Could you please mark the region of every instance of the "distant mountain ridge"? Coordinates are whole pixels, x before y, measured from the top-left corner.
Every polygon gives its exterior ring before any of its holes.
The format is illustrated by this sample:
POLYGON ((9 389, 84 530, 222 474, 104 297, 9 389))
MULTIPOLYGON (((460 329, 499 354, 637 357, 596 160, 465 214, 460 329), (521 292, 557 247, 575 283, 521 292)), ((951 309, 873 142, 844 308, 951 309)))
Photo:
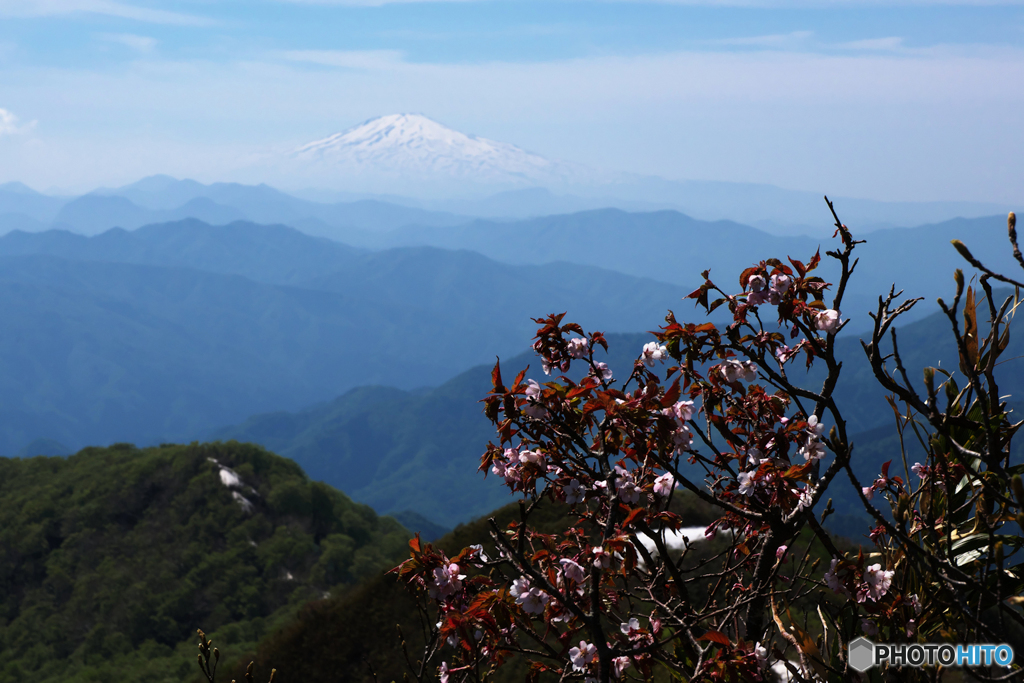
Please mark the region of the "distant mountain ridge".
POLYGON ((206 185, 189 180, 178 180, 165 176, 153 176, 122 188, 100 190, 74 198, 54 198, 29 191, 0 189, 0 235, 15 230, 36 232, 55 227, 86 235, 99 234, 113 228, 133 230, 145 225, 194 218, 212 224, 224 224, 239 220, 300 225, 307 234, 336 238, 343 237, 349 231, 375 231, 388 230, 409 224, 430 225, 454 225, 466 222, 471 218, 446 212, 429 210, 369 199, 329 203, 315 202, 296 198, 265 185, 251 186, 232 183, 217 183, 206 185))
MULTIPOLYGON (((386 185, 376 191, 295 191, 308 199, 302 199, 264 184, 247 185, 225 182, 208 184, 156 175, 119 188, 101 188, 80 197, 49 197, 15 182, 0 186, 0 234, 16 229, 36 231, 57 227, 92 235, 114 227, 133 229, 145 224, 192 218, 218 224, 242 219, 262 223, 284 223, 313 235, 348 241, 353 233, 386 231, 407 226, 454 226, 466 224, 476 217, 500 220, 517 220, 608 208, 633 212, 674 210, 704 221, 728 220, 749 224, 776 236, 805 235, 823 239, 832 233, 832 221, 819 194, 764 185, 710 181, 669 181, 658 178, 630 177, 617 184, 556 188, 529 183, 472 194, 466 181, 458 181, 464 192, 434 192, 415 198, 399 195, 400 184, 386 185)), ((980 202, 891 202, 835 197, 844 221, 860 234, 887 228, 937 223, 959 217, 973 218, 1002 213, 1020 207, 980 202)), ((315 177, 309 181, 315 187, 320 181, 315 177)), ((293 186, 299 180, 287 175, 293 186)))
POLYGON ((128 231, 115 230, 90 238, 57 231, 38 234, 12 233, 0 239, 0 314, 17 334, 0 335, 0 353, 8 370, 0 374, 0 453, 15 453, 38 438, 52 439, 71 449, 117 441, 149 443, 188 438, 257 413, 308 406, 362 384, 388 384, 408 389, 439 384, 467 367, 527 347, 533 332, 532 316, 569 309, 583 322, 626 331, 656 320, 685 293, 680 287, 578 265, 508 266, 467 251, 411 247, 370 253, 280 227, 240 223, 215 227, 192 220, 128 231))

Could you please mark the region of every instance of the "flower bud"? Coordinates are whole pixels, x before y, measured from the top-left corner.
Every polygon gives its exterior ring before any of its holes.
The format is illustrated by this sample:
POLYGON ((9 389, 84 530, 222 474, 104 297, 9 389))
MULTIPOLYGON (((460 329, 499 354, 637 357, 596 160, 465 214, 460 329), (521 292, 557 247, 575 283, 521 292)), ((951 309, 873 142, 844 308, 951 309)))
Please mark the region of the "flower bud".
POLYGON ((1010 238, 1015 238, 1016 217, 1014 212, 1009 212, 1008 217, 1008 231, 1012 237, 1010 238))
POLYGON ((219 649, 214 647, 213 652, 213 653, 215 660, 219 661, 220 656, 219 649))
POLYGON ((1001 570, 1003 566, 1004 556, 1004 550, 1002 541, 997 541, 994 548, 994 556, 998 565, 1001 570))
POLYGON ((986 528, 990 523, 990 517, 993 511, 993 499, 983 490, 979 495, 977 503, 977 515, 986 528))
POLYGON ((958 393, 958 389, 954 383, 950 380, 945 383, 945 392, 948 400, 952 405, 952 402, 956 400, 958 393))
MULTIPOLYGON (((957 286, 957 292, 958 296, 962 292, 964 285, 964 280, 963 271, 960 269, 956 269, 954 274, 954 278, 957 286)), ((960 241, 954 241, 954 246, 960 241)), ((962 243, 959 245, 963 246, 962 243)), ((966 247, 962 248, 966 249, 966 247)))
POLYGON ((1019 474, 1012 476, 1011 483, 1011 488, 1019 506, 1024 507, 1024 482, 1019 474))
POLYGON ((923 372, 924 374, 924 379, 929 397, 931 397, 935 395, 934 381, 935 369, 934 367, 926 367, 923 372))
MULTIPOLYGON (((951 242, 954 247, 966 260, 973 262, 974 258, 968 248, 959 240, 951 240, 951 242)), ((960 276, 962 280, 962 272, 960 276)))

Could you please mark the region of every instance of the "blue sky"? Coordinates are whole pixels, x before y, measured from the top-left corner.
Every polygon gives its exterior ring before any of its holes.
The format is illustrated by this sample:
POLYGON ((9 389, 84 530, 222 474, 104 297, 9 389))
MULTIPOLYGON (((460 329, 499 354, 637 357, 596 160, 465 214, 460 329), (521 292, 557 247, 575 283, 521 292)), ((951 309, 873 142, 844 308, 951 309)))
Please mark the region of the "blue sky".
POLYGON ((381 114, 417 111, 463 131, 514 143, 546 156, 600 167, 670 177, 766 182, 786 187, 884 199, 1021 200, 1024 190, 1024 3, 840 2, 595 2, 586 0, 419 2, 309 2, 210 0, 171 2, 99 0, 0 0, 0 181, 19 180, 40 188, 82 189, 129 182, 157 171, 208 181, 239 178, 252 155, 291 148, 381 114))

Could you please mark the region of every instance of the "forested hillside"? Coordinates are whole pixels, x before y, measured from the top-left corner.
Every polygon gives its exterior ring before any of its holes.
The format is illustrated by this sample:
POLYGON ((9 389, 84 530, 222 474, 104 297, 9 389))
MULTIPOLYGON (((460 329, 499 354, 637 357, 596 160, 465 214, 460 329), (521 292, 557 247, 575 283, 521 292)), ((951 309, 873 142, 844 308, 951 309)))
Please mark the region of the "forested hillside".
POLYGON ((395 520, 380 516, 328 486, 310 481, 296 464, 257 447, 228 443, 137 449, 128 445, 87 449, 69 458, 0 459, 0 679, 3 683, 113 681, 177 683, 195 674, 195 631, 199 626, 217 637, 224 656, 230 660, 287 621, 302 604, 344 590, 390 566, 405 553, 408 534, 395 520))

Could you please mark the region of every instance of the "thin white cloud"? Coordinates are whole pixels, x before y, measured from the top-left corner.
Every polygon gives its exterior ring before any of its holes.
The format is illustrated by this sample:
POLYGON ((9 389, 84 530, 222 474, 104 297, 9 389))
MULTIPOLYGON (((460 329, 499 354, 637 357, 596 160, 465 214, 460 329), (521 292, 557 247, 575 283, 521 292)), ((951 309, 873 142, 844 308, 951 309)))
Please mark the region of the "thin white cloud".
POLYGON ((845 49, 871 51, 893 51, 903 49, 903 38, 899 37, 884 37, 882 38, 868 39, 860 40, 837 44, 836 47, 845 49))
POLYGON ((351 7, 376 7, 393 4, 433 3, 470 2, 488 1, 486 0, 282 0, 294 4, 305 4, 328 5, 351 7))
POLYGON ((17 116, 8 110, 0 108, 0 136, 17 134, 27 132, 36 125, 34 121, 27 124, 20 124, 17 116))
POLYGON ((393 50, 375 50, 355 51, 333 50, 293 50, 276 53, 282 58, 288 61, 351 69, 368 70, 376 70, 389 69, 399 66, 404 62, 404 55, 401 51, 393 50))
POLYGON ((702 41, 701 45, 713 45, 772 48, 777 49, 798 47, 806 44, 815 34, 811 31, 796 31, 785 34, 774 34, 758 36, 726 38, 702 41))
POLYGON ((143 53, 148 53, 153 51, 157 44, 157 40, 152 37, 126 33, 104 33, 102 34, 97 34, 96 38, 102 41, 114 43, 125 46, 143 53))
POLYGON ((47 17, 74 14, 97 14, 150 23, 177 25, 208 25, 212 22, 206 18, 163 10, 139 7, 112 0, 0 0, 0 17, 47 17))

